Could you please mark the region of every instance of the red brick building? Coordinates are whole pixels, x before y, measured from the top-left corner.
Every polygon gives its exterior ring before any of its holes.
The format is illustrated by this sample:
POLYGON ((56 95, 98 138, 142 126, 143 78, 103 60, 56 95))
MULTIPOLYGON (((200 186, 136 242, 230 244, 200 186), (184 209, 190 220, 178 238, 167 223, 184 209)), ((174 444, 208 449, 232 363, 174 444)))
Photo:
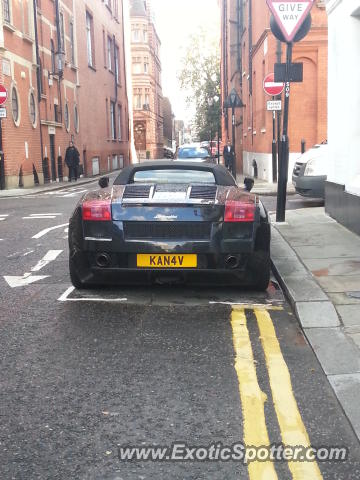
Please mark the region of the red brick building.
MULTIPOLYGON (((271 152, 273 132, 272 123, 272 113, 266 111, 266 101, 271 99, 263 91, 263 81, 266 74, 274 71, 274 65, 278 58, 285 62, 286 46, 277 41, 270 30, 270 13, 265 0, 220 0, 222 18, 221 39, 221 68, 222 96, 224 100, 234 87, 242 99, 245 107, 236 111, 235 123, 237 163, 237 171, 252 175, 257 174, 259 178, 272 182, 272 161, 271 152)), ((294 162, 301 152, 301 140, 304 139, 308 147, 327 138, 327 17, 323 1, 317 0, 312 10, 312 26, 308 35, 300 42, 294 44, 293 62, 302 62, 304 66, 304 83, 292 83, 291 88, 289 125, 290 149, 290 173, 294 162)), ((232 138, 231 111, 224 110, 223 121, 223 139, 232 138)))
POLYGON ((74 0, 4 0, 0 12, 0 50, 1 83, 8 89, 7 118, 2 121, 4 164, 2 174, 6 188, 29 186, 46 181, 60 181, 67 177, 67 169, 64 165, 65 150, 72 138, 80 152, 83 169, 89 175, 114 169, 128 161, 128 109, 125 74, 123 24, 122 17, 122 0, 114 0, 105 2, 74 0), (108 37, 112 42, 106 43, 108 37))
POLYGON ((163 157, 163 148, 164 144, 163 135, 163 99, 161 83, 161 70, 160 51, 161 43, 156 31, 155 25, 152 17, 151 2, 142 0, 130 0, 131 40, 132 72, 134 131, 135 148, 139 159, 149 158, 154 159, 163 157))

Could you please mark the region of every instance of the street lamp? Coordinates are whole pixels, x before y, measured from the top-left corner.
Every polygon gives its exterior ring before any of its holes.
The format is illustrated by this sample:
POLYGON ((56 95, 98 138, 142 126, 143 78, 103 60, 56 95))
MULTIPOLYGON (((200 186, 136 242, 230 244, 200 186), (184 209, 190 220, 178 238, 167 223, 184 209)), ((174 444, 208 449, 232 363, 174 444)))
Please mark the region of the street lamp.
MULTIPOLYGON (((231 108, 232 110, 232 142, 234 150, 234 154, 235 166, 236 164, 236 151, 235 146, 236 148, 235 128, 236 124, 235 119, 235 108, 242 108, 245 106, 242 101, 235 88, 233 88, 230 93, 228 97, 225 100, 224 104, 224 108, 231 108)), ((234 165, 234 169, 235 171, 232 173, 236 174, 236 169, 234 165)))
MULTIPOLYGON (((220 99, 221 98, 217 95, 212 96, 214 97, 209 97, 208 99, 208 103, 209 107, 213 107, 220 99)), ((212 129, 212 125, 210 122, 211 127, 210 128, 210 151, 212 155, 212 133, 213 135, 212 129)), ((218 125, 218 163, 220 158, 219 153, 219 123, 218 125)))

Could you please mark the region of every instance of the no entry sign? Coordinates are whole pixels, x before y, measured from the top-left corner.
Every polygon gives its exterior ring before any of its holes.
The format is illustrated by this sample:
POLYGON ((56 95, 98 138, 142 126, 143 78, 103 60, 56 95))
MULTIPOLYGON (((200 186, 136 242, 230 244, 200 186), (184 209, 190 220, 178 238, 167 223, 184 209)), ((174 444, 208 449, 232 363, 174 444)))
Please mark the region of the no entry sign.
POLYGON ((279 95, 283 92, 284 88, 284 84, 283 83, 275 82, 274 79, 274 73, 269 73, 265 78, 263 82, 263 86, 265 93, 266 93, 271 96, 275 96, 279 95))
POLYGON ((0 85, 0 105, 2 105, 6 102, 8 94, 6 88, 2 85, 0 85))
POLYGON ((268 6, 273 14, 275 19, 283 34, 285 39, 289 43, 293 41, 296 34, 299 30, 313 6, 315 0, 267 0, 268 6))

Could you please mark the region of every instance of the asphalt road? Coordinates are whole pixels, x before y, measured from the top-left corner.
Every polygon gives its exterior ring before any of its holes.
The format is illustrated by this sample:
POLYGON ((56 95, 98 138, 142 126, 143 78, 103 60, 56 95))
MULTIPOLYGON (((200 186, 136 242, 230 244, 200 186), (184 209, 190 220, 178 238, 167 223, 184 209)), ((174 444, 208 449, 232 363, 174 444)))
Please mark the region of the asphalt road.
POLYGON ((306 480, 329 479, 358 480, 360 476, 360 453, 359 444, 292 312, 275 282, 264 295, 244 290, 156 287, 78 292, 70 288, 67 265, 67 223, 70 213, 82 190, 96 188, 95 183, 46 194, 0 199, 0 247, 2 263, 0 282, 0 333, 1 345, 0 397, 0 480, 127 480, 139 479, 162 480, 287 479, 306 480), (227 447, 242 441, 250 445, 266 445, 276 443, 347 447, 350 457, 344 462, 256 462, 247 466, 235 461, 191 461, 181 462, 121 461, 118 454, 120 446, 170 446, 175 442, 184 442, 191 446, 203 447, 217 442, 227 447))

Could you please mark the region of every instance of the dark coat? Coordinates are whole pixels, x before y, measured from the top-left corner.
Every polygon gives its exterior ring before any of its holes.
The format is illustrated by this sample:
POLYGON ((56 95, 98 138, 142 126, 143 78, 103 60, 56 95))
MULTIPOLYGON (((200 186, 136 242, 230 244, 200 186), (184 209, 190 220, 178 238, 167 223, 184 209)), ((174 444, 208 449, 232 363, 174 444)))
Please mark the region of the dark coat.
POLYGON ((234 148, 231 144, 231 146, 225 145, 227 146, 224 146, 223 154, 224 158, 229 159, 229 160, 233 159, 235 154, 234 148), (230 150, 229 148, 230 146, 230 150))
POLYGON ((69 168, 78 167, 80 163, 80 155, 78 150, 74 146, 72 147, 69 146, 66 151, 65 159, 65 163, 69 168))

